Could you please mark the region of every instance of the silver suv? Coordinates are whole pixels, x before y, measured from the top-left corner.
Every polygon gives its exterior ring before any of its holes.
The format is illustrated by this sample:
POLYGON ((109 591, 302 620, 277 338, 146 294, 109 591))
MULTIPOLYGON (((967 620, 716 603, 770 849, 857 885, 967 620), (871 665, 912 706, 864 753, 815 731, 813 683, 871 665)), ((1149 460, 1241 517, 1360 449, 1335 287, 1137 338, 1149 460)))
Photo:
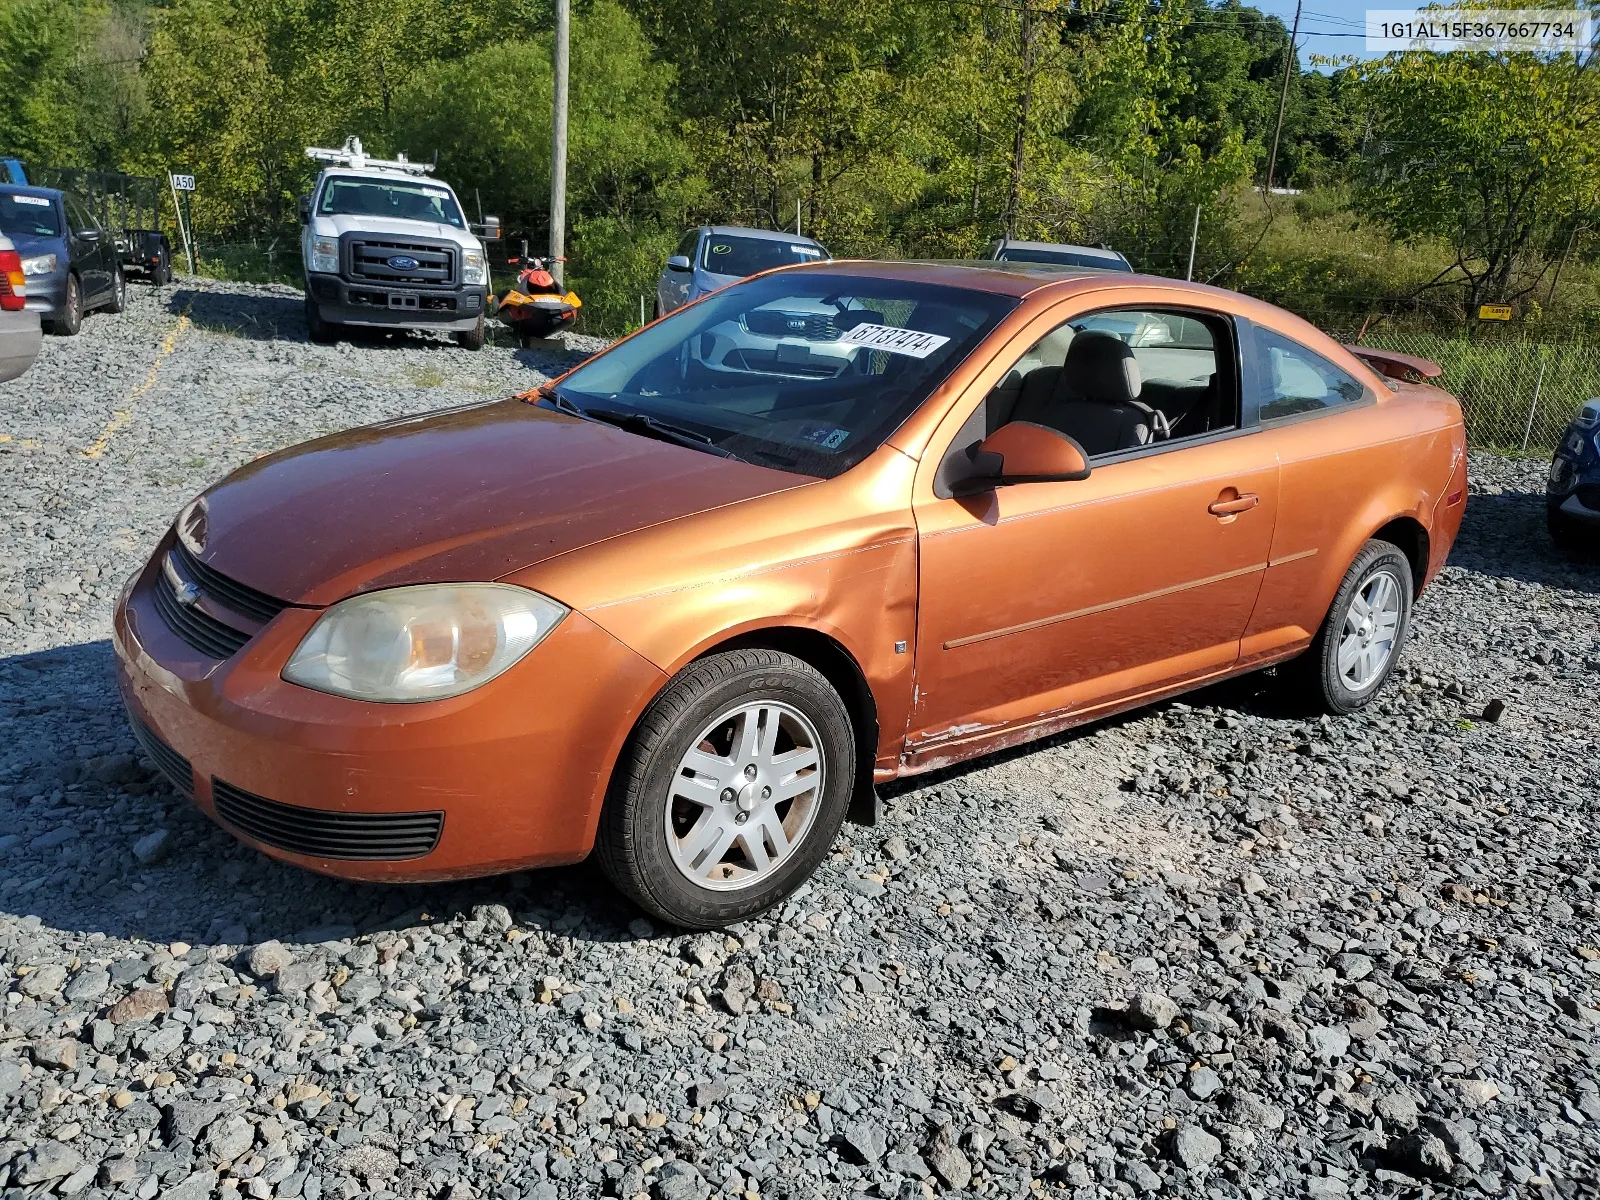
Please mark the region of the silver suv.
POLYGON ((659 317, 734 281, 777 267, 832 259, 828 251, 817 240, 797 234, 732 226, 708 226, 689 230, 665 265, 658 282, 654 314, 659 317))

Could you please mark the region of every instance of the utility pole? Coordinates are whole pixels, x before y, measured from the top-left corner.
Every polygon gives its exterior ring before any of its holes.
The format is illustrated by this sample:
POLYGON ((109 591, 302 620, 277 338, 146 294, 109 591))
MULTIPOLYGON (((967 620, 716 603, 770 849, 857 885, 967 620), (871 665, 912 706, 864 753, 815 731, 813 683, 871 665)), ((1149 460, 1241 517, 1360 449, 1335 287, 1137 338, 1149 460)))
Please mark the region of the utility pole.
POLYGON ((1186 276, 1186 280, 1192 281, 1197 247, 1198 229, 1202 206, 1197 203, 1191 238, 1191 248, 1186 276))
POLYGON ((556 24, 554 55, 554 86, 549 253, 549 269, 558 285, 564 286, 564 241, 569 73, 570 0, 555 0, 556 24))
POLYGON ((1301 0, 1297 0, 1296 10, 1289 44, 1286 52, 1279 104, 1270 153, 1266 184, 1266 193, 1270 198, 1275 172, 1275 167, 1291 69, 1295 65, 1296 43, 1299 23, 1301 15, 1301 0))

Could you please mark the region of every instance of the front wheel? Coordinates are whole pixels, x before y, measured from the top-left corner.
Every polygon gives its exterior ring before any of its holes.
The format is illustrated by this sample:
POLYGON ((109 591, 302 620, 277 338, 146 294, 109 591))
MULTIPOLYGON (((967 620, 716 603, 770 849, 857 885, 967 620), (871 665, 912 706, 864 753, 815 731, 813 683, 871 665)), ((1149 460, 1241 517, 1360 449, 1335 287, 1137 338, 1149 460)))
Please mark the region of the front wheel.
POLYGON ((321 344, 328 344, 337 341, 341 329, 338 323, 325 320, 322 316, 318 304, 308 295, 305 299, 305 317, 310 341, 321 344))
POLYGON ((49 322, 49 332, 58 336, 74 336, 80 331, 83 317, 83 301, 81 287, 78 278, 75 274, 68 274, 65 300, 61 313, 49 322))
POLYGON ((486 321, 481 315, 474 326, 470 329, 458 332, 454 335, 458 345, 470 351, 479 351, 484 347, 486 339, 486 321))
POLYGON ((105 306, 105 311, 112 314, 118 314, 124 312, 126 307, 126 280, 122 268, 119 266, 114 269, 112 281, 112 296, 105 306))
POLYGON ((688 666, 651 705, 623 752, 601 820, 596 847, 600 864, 614 884, 644 910, 665 921, 684 928, 716 928, 748 917, 776 904, 813 873, 831 845, 847 811, 855 777, 857 749, 849 713, 829 682, 814 667, 791 655, 767 649, 745 649, 711 656, 688 666))
POLYGON ((1408 634, 1414 588, 1412 568, 1404 553, 1392 543, 1374 540, 1365 544, 1347 573, 1324 622, 1301 664, 1303 685, 1312 699, 1328 712, 1337 715, 1352 713, 1369 704, 1395 669, 1408 634))

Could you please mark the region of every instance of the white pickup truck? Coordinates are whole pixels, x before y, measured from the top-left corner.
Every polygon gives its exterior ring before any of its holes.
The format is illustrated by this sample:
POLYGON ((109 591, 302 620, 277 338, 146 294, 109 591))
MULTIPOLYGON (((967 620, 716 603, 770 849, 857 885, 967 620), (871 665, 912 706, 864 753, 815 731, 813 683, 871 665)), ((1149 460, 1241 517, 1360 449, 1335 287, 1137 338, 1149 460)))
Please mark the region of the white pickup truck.
POLYGON ((351 137, 341 149, 306 148, 307 157, 324 164, 313 193, 300 199, 306 319, 312 341, 336 341, 343 325, 449 330, 461 346, 475 351, 484 345, 489 277, 484 245, 480 238, 499 237, 499 219, 488 216, 481 226, 470 226, 451 187, 429 176, 428 165, 410 163, 403 154, 391 161, 367 157, 358 138, 351 137))

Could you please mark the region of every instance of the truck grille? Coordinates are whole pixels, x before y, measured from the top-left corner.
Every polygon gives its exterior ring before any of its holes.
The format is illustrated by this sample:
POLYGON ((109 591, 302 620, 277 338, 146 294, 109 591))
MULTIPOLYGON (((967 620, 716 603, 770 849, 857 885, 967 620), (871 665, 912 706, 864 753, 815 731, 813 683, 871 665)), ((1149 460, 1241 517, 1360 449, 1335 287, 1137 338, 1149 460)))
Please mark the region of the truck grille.
POLYGON ((350 279, 396 286, 453 286, 455 282, 455 253, 451 247, 398 240, 352 239, 348 244, 350 279), (414 267, 407 265, 406 260, 416 263, 414 267))
POLYGON ((444 816, 442 811, 388 813, 341 812, 283 804, 262 797, 213 778, 213 796, 218 816, 227 824, 257 841, 289 852, 323 858, 375 860, 396 860, 422 857, 433 851, 440 838, 444 816))
POLYGON ((253 633, 223 622, 193 603, 182 603, 176 588, 187 583, 197 590, 200 596, 221 609, 236 613, 248 623, 262 626, 289 605, 229 578, 198 560, 178 541, 174 541, 154 582, 153 594, 154 606, 168 628, 191 647, 212 658, 225 659, 232 656, 249 641, 253 633))

